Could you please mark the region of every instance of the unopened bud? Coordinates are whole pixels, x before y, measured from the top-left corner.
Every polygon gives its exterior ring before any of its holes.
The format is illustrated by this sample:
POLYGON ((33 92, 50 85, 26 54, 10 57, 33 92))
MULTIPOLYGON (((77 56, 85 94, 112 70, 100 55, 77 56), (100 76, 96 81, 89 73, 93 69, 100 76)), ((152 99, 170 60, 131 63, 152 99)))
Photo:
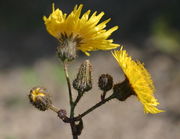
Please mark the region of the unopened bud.
POLYGON ((106 92, 110 90, 112 88, 113 84, 113 79, 111 75, 107 74, 102 74, 99 78, 98 85, 100 89, 106 92))
POLYGON ((48 94, 46 89, 41 87, 35 87, 31 89, 30 92, 29 97, 28 95, 31 104, 35 106, 36 108, 42 111, 44 111, 48 109, 50 105, 51 107, 52 103, 52 102, 50 98, 50 95, 48 94))
POLYGON ((129 81, 126 79, 121 83, 118 83, 114 85, 113 89, 113 93, 117 99, 121 101, 125 101, 129 96, 130 98, 130 96, 135 94, 130 85, 129 81))
POLYGON ((76 36, 64 34, 61 34, 61 37, 59 39, 60 44, 57 48, 57 53, 59 58, 63 61, 71 61, 75 59, 76 57, 76 51, 78 46, 80 42, 80 38, 76 36))
POLYGON ((91 76, 92 70, 92 66, 89 60, 84 60, 86 61, 82 63, 79 69, 79 71, 76 78, 73 82, 73 85, 74 89, 78 90, 80 92, 85 92, 90 90, 91 88, 92 90, 92 74, 91 76))

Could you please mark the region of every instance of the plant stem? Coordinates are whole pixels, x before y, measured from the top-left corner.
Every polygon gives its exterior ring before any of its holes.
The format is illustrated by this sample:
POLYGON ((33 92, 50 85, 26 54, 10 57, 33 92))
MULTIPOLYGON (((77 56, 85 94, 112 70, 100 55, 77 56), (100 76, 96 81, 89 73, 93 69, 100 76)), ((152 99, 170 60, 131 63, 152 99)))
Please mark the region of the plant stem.
POLYGON ((77 104, 81 98, 83 93, 84 92, 80 93, 82 92, 78 92, 78 95, 73 103, 71 107, 71 112, 74 117, 74 111, 77 104))
POLYGON ((74 121, 70 123, 72 133, 73 139, 78 139, 78 135, 75 133, 74 132, 75 130, 73 129, 77 128, 75 126, 75 121, 74 121))
POLYGON ((71 85, 68 72, 67 63, 66 62, 62 63, 64 64, 64 70, 65 74, 68 87, 69 96, 69 100, 70 106, 72 105, 73 101, 72 96, 71 85))
POLYGON ((101 99, 104 100, 107 92, 105 90, 101 96, 101 99))
POLYGON ((78 92, 78 95, 75 101, 74 102, 74 106, 75 108, 77 104, 83 95, 84 92, 78 92))
POLYGON ((102 100, 87 110, 85 112, 74 118, 75 120, 76 121, 83 118, 85 116, 94 110, 107 102, 115 97, 113 93, 112 95, 107 98, 102 100))
POLYGON ((50 109, 55 112, 58 113, 59 109, 53 105, 50 105, 49 108, 50 109))
MULTIPOLYGON (((66 62, 62 63, 64 64, 64 70, 65 74, 68 87, 69 97, 70 111, 70 118, 74 118, 74 106, 75 108, 73 101, 71 87, 70 78, 69 80, 68 70, 67 63, 66 62)), ((73 139, 78 139, 78 135, 74 132, 76 131, 75 128, 76 128, 75 121, 71 121, 70 123, 72 135, 73 137, 73 139)))

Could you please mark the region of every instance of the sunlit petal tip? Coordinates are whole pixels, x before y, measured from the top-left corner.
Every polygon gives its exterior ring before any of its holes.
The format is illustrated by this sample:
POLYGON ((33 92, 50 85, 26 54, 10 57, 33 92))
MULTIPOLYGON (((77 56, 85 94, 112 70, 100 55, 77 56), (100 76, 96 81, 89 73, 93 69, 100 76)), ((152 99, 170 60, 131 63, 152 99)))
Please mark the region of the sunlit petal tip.
POLYGON ((100 16, 101 17, 105 15, 105 13, 103 11, 101 12, 96 16, 100 16))
POLYGON ((77 9, 77 11, 81 12, 82 8, 83 8, 83 4, 80 4, 77 9))
POLYGON ((90 53, 89 52, 85 52, 86 55, 89 56, 90 56, 90 53))
POLYGON ((111 21, 111 18, 109 18, 104 22, 107 23, 111 21))
POLYGON ((97 13, 97 11, 95 11, 91 16, 91 18, 95 17, 97 13))
POLYGON ((114 31, 120 28, 118 27, 120 26, 114 26, 113 29, 114 27, 114 31))
POLYGON ((52 3, 52 12, 56 11, 55 10, 55 3, 52 3))
POLYGON ((114 44, 115 48, 116 47, 122 46, 119 44, 114 44))
POLYGON ((78 5, 76 4, 74 8, 74 12, 75 11, 78 9, 78 5))
POLYGON ((43 19, 46 23, 47 17, 46 16, 43 16, 43 19))
POLYGON ((88 10, 82 15, 89 15, 91 11, 92 10, 88 10))
POLYGON ((118 26, 115 26, 111 28, 107 31, 111 33, 117 30, 118 28, 118 26))
POLYGON ((79 7, 81 10, 83 8, 83 4, 80 4, 79 7))
POLYGON ((157 114, 162 112, 166 112, 164 110, 160 110, 155 107, 151 109, 144 109, 144 113, 147 114, 157 114))

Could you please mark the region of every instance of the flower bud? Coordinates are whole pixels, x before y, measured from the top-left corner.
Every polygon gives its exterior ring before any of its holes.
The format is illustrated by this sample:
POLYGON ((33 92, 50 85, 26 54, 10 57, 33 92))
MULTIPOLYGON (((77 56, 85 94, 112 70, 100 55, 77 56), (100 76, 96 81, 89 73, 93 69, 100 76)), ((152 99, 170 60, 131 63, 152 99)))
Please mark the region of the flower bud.
POLYGON ((135 94, 130 85, 128 80, 126 78, 122 83, 118 83, 114 85, 113 90, 113 94, 116 96, 114 97, 121 101, 125 101, 129 96, 130 98, 130 96, 135 94))
POLYGON ((90 90, 91 88, 92 90, 92 74, 91 76, 92 70, 92 66, 89 60, 84 60, 86 61, 82 63, 79 69, 79 71, 76 78, 73 82, 73 85, 74 89, 78 90, 78 92, 85 92, 90 90))
POLYGON ((109 91, 112 87, 113 85, 113 79, 111 75, 107 74, 102 74, 99 78, 98 85, 101 90, 105 92, 109 91))
POLYGON ((41 87, 35 87, 31 89, 30 92, 29 97, 28 95, 31 104, 33 105, 38 109, 42 111, 44 111, 48 109, 50 105, 51 107, 52 103, 52 102, 50 98, 49 94, 48 94, 46 89, 41 87))

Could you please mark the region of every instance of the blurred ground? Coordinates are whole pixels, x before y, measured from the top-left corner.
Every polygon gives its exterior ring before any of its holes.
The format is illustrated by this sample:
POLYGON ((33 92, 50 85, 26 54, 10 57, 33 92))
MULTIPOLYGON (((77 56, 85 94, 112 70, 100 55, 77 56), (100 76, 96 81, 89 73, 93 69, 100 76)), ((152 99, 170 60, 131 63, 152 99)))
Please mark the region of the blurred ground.
MULTIPOLYGON (((115 0, 107 1, 101 0, 95 1, 73 0, 54 0, 56 7, 62 7, 61 9, 67 12, 71 10, 77 2, 85 4, 85 10, 89 9, 101 11, 106 11, 105 19, 112 17, 112 22, 108 24, 108 28, 118 24, 120 27, 119 31, 115 32, 112 37, 116 43, 121 43, 131 56, 145 63, 145 67, 151 72, 156 88, 155 96, 159 99, 160 104, 159 108, 165 110, 166 112, 154 115, 144 115, 142 106, 135 97, 130 97, 126 102, 119 102, 116 100, 110 102, 101 107, 84 118, 84 129, 79 139, 97 139, 101 138, 108 139, 180 139, 180 100, 179 102, 180 94, 180 35, 179 0, 174 0, 170 1, 166 0, 152 0, 147 2, 143 0, 133 1, 129 0, 125 1, 115 0)), ((11 1, 8 0, 0 2, 0 15, 1 19, 0 26, 0 139, 55 139, 59 138, 66 139, 72 139, 71 134, 70 127, 64 123, 51 111, 41 112, 37 110, 30 104, 27 96, 31 88, 38 85, 46 87, 51 93, 54 104, 59 107, 69 110, 68 103, 68 94, 62 65, 55 56, 56 40, 47 33, 42 20, 42 16, 50 13, 52 1, 27 1, 23 0, 17 1, 11 1)), ((73 80, 81 62, 86 59, 90 59, 93 65, 93 90, 89 91, 82 99, 76 110, 77 115, 99 101, 101 92, 98 90, 97 83, 98 77, 103 73, 109 73, 114 77, 114 81, 118 82, 123 80, 123 75, 119 67, 110 52, 92 52, 90 57, 86 57, 83 53, 79 53, 79 58, 70 65, 70 74, 73 80)))

